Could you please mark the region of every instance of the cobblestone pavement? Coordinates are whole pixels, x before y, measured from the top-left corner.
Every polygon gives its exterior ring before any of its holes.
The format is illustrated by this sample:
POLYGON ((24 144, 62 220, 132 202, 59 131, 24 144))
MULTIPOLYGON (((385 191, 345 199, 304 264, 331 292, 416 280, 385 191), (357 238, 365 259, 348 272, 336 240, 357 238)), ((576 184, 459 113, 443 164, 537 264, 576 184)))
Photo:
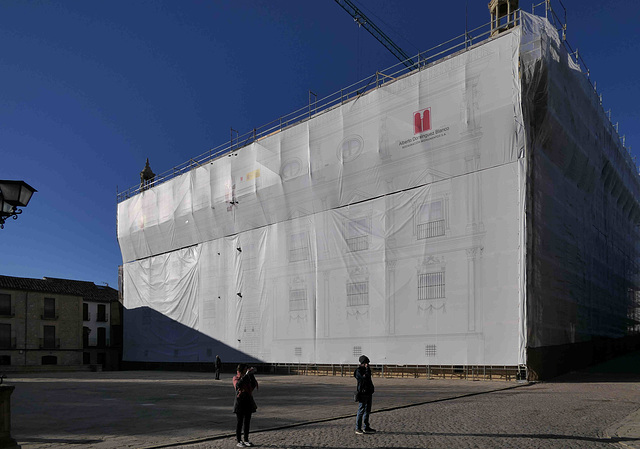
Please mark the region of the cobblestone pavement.
MULTIPOLYGON (((581 448, 607 448, 640 443, 640 434, 623 437, 608 434, 607 430, 640 408, 640 392, 638 384, 584 383, 565 383, 537 384, 511 390, 501 391, 411 407, 374 413, 371 417, 371 423, 379 432, 373 435, 355 435, 353 417, 270 432, 257 432, 250 437, 258 447, 279 448, 317 447, 322 448, 581 448)), ((234 437, 182 447, 193 449, 233 447, 234 437)))
MULTIPOLYGON (((600 368, 571 374, 548 382, 525 385, 509 382, 409 379, 374 379, 376 386, 371 423, 379 432, 372 435, 354 435, 356 405, 351 399, 355 381, 348 377, 278 376, 258 376, 261 386, 255 397, 260 410, 253 416, 251 440, 257 447, 270 448, 497 448, 605 448, 630 447, 640 449, 640 369, 629 370, 629 366, 638 364, 639 353, 618 361, 619 370, 600 368)), ((13 375, 5 382, 17 386, 12 398, 12 435, 24 449, 87 447, 99 449, 180 447, 186 449, 235 448, 233 432, 236 417, 230 413, 233 392, 229 374, 216 383, 208 373, 142 372, 112 372, 13 375)))

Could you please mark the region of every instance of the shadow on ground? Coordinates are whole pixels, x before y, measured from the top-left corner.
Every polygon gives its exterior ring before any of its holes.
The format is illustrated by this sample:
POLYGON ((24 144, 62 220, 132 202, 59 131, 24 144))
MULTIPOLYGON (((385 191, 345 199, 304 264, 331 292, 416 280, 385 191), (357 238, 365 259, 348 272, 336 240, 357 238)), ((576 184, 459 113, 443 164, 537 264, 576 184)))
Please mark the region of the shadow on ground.
POLYGON ((636 351, 578 371, 573 372, 560 376, 549 381, 550 382, 569 382, 574 383, 583 382, 587 383, 600 382, 636 382, 640 381, 640 351, 636 351))

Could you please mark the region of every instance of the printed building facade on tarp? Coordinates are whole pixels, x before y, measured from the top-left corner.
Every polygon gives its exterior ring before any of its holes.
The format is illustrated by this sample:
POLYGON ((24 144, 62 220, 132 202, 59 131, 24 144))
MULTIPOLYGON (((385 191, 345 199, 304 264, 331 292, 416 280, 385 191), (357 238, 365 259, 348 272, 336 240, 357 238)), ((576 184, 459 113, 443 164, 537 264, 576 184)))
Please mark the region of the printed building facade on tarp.
POLYGON ((118 204, 118 237, 124 261, 124 360, 142 362, 212 362, 218 354, 225 361, 334 364, 352 363, 365 352, 375 364, 528 366, 541 349, 628 335, 629 313, 637 283, 638 176, 585 77, 571 61, 548 21, 522 12, 520 25, 469 49, 418 70, 139 193, 118 204))

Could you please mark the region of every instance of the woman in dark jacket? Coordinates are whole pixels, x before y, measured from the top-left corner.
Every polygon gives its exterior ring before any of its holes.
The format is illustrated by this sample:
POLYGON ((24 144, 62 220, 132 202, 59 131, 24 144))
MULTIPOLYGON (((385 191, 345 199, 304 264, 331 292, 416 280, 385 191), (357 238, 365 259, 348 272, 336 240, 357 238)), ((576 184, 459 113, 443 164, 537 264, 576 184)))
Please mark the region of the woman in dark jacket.
POLYGON ((359 406, 356 417, 356 434, 374 433, 377 431, 369 426, 369 416, 371 411, 372 401, 372 395, 375 391, 371 376, 371 371, 369 365, 370 361, 367 356, 363 355, 359 359, 360 366, 354 371, 354 376, 357 380, 357 390, 359 406), (364 429, 362 426, 364 421, 364 429))
POLYGON ((237 372, 233 379, 234 388, 236 392, 233 410, 237 417, 236 434, 238 447, 251 447, 253 444, 249 442, 248 438, 250 427, 251 416, 257 409, 252 393, 254 389, 258 388, 258 383, 253 374, 256 368, 248 368, 244 363, 237 366, 237 372), (241 438, 243 429, 244 431, 244 442, 241 438))

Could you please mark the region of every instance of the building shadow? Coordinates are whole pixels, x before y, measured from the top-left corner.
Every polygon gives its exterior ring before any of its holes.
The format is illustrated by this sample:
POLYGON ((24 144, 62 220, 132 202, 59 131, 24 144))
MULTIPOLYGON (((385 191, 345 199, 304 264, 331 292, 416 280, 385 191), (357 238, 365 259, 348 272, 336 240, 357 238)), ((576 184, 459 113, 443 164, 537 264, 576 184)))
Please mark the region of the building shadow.
MULTIPOLYGON (((225 365, 226 372, 233 365, 237 363, 252 363, 259 364, 263 362, 239 348, 235 348, 217 339, 211 337, 187 325, 181 323, 149 307, 142 307, 133 309, 123 308, 123 353, 121 366, 123 370, 157 369, 166 370, 182 370, 211 371, 218 354, 225 365)), ((238 340, 239 347, 242 342, 238 340)))
POLYGON ((614 382, 640 382, 640 351, 636 351, 606 361, 590 367, 581 370, 568 373, 549 380, 550 383, 590 383, 605 382, 609 383, 614 382))

